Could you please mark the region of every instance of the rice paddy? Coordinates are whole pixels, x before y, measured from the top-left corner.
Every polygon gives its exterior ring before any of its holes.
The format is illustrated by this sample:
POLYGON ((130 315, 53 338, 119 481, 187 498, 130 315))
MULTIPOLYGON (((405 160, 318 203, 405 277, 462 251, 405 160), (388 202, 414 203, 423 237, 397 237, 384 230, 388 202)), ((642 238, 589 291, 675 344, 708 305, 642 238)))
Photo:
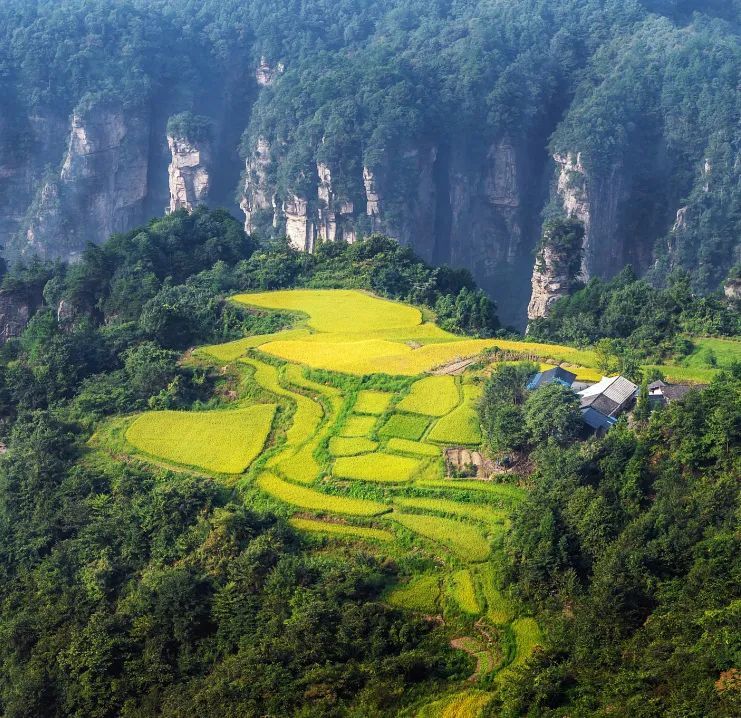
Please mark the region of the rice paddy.
POLYGON ((261 452, 269 435, 276 409, 276 404, 260 404, 247 408, 223 411, 186 412, 182 411, 155 411, 142 414, 135 420, 126 433, 126 440, 138 450, 167 461, 220 473, 235 474, 243 472, 261 452))
POLYGON ((410 481, 413 475, 420 467, 420 462, 416 459, 379 452, 354 456, 339 457, 334 463, 333 474, 336 478, 350 479, 362 481, 400 483, 410 481))
POLYGON ((331 455, 337 457, 357 455, 374 451, 378 446, 377 442, 371 440, 363 437, 332 437, 329 442, 329 451, 331 455))
POLYGON ((264 472, 257 480, 257 485, 266 493, 282 502, 301 508, 315 511, 360 516, 373 516, 383 514, 389 510, 385 504, 361 499, 332 495, 287 482, 268 472, 264 472))
POLYGON ((440 448, 429 444, 400 438, 390 438, 387 443, 387 449, 395 453, 415 454, 421 456, 433 457, 440 456, 440 448))
POLYGON ((471 503, 464 503, 452 501, 447 499, 410 497, 396 499, 395 503, 403 507, 429 511, 473 519, 488 524, 503 524, 506 520, 509 513, 503 510, 471 503))
POLYGON ((462 404, 440 419, 433 425, 428 437, 432 442, 456 445, 476 445, 481 443, 481 434, 476 406, 478 400, 481 395, 481 387, 473 384, 464 384, 463 389, 464 399, 462 404))
POLYGON ((453 573, 451 577, 451 593, 454 600, 460 609, 465 613, 473 615, 479 615, 481 611, 473 579, 471 573, 468 569, 462 569, 453 573))
POLYGON ((409 530, 435 542, 449 549, 460 558, 470 561, 483 561, 490 555, 490 545, 480 530, 469 524, 445 518, 416 514, 406 514, 398 512, 394 512, 388 516, 409 530))
POLYGON ((381 415, 385 412, 391 400, 392 395, 385 392, 367 390, 359 392, 354 408, 354 411, 359 414, 381 415))
POLYGON ((408 395, 396 407, 401 411, 436 417, 440 417, 452 411, 459 402, 459 392, 453 376, 431 376, 419 380, 413 384, 408 395))
POLYGON ((422 575, 413 579, 407 584, 396 588, 388 595, 387 599, 390 604, 397 607, 431 614, 436 612, 439 608, 440 590, 440 577, 435 575, 422 575))
POLYGON ((484 715, 484 711, 493 699, 493 694, 480 690, 471 690, 437 700, 425 706, 416 714, 416 718, 480 718, 484 715))
POLYGON ((331 536, 352 537, 376 541, 387 542, 391 541, 395 538, 392 533, 386 530, 352 525, 343 523, 339 523, 293 517, 288 522, 295 528, 301 531, 315 533, 319 533, 331 536))
POLYGON ((371 416, 350 415, 347 419, 339 435, 345 437, 363 437, 371 434, 376 423, 377 419, 371 416))
MULTIPOLYGON (((262 494, 293 516, 288 520, 297 531, 347 544, 343 547, 320 543, 320 550, 344 550, 362 540, 364 549, 400 560, 408 580, 392 589, 384 600, 399 608, 447 616, 472 624, 478 619, 504 627, 518 651, 512 652, 511 665, 524 660, 541 638, 534 620, 517 618, 517 607, 499 587, 492 565, 499 551, 496 540, 508 529, 510 509, 525 497, 524 490, 509 484, 443 478, 442 448, 453 445, 477 446, 481 437, 476 405, 482 389, 465 376, 424 376, 397 394, 385 387, 406 385, 382 378, 342 380, 311 372, 313 368, 358 375, 417 376, 446 363, 474 355, 495 344, 528 353, 564 351, 570 362, 589 358, 567 347, 495 340, 461 339, 424 320, 418 309, 351 290, 290 290, 236 296, 235 301, 258 308, 292 312, 303 317, 292 329, 197 349, 197 356, 235 365, 252 386, 238 409, 209 412, 148 412, 133 423, 126 438, 138 449, 164 460, 220 474, 245 472, 244 486, 248 500, 262 494), (375 516, 388 528, 381 528, 362 524, 375 516), (271 438, 267 457, 250 467, 271 438), (269 403, 244 405, 255 400, 269 403)), ((468 690, 428 705, 420 715, 477 716, 492 694, 468 690)), ((494 670, 492 652, 486 649, 478 663, 481 676, 494 670)))
POLYGON ((420 439, 426 430, 430 422, 428 418, 422 416, 409 414, 392 414, 387 421, 378 432, 380 437, 393 437, 415 441, 420 439))

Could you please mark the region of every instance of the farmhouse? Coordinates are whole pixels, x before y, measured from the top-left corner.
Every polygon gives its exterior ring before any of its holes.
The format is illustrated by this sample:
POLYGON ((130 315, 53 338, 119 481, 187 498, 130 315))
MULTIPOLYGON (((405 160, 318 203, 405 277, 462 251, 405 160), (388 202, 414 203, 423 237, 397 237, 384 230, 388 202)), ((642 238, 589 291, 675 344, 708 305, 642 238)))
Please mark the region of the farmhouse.
POLYGON ((650 403, 655 406, 663 406, 669 403, 683 399, 687 393, 695 389, 703 388, 706 385, 668 384, 660 380, 648 384, 649 398, 650 403))
POLYGON ((570 388, 576 378, 576 374, 563 369, 560 367, 555 367, 545 371, 539 372, 533 376, 527 385, 527 390, 533 390, 552 383, 558 383, 570 388))
POLYGON ((599 433, 603 433, 615 424, 620 414, 631 406, 638 392, 638 387, 623 376, 605 377, 597 383, 578 392, 583 421, 599 433))

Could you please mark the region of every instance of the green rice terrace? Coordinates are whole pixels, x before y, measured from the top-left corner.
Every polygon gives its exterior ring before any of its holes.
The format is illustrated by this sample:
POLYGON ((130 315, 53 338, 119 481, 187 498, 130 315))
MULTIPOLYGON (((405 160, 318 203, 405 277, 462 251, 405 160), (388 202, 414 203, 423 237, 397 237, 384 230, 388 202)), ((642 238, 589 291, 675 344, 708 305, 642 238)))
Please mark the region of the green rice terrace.
POLYGON ((446 627, 453 646, 471 655, 471 676, 457 693, 440 696, 420 710, 419 716, 476 715, 508 672, 521 665, 543 640, 535 617, 526 614, 501 580, 499 556, 511 513, 526 491, 513 483, 447 478, 443 450, 448 446, 476 448, 481 440, 476 404, 481 392, 481 362, 453 375, 444 371, 496 345, 544 360, 567 362, 584 379, 596 375, 592 353, 563 346, 497 340, 461 339, 424 320, 418 309, 351 290, 292 290, 236 296, 233 301, 259 310, 298 313, 293 329, 198 349, 184 360, 216 368, 230 389, 218 406, 191 412, 155 411, 110 422, 93 439, 106 448, 185 471, 208 474, 239 488, 250 505, 284 514, 307 541, 324 550, 376 552, 395 561, 406 579, 385 594, 390 605, 423 614, 446 627))

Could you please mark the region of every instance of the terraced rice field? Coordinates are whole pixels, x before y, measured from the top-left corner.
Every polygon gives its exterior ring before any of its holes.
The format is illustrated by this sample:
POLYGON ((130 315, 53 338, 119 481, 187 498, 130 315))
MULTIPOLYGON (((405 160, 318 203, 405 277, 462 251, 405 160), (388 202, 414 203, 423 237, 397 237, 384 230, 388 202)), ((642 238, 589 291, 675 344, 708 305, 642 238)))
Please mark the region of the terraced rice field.
POLYGON ((420 463, 417 459, 379 452, 354 456, 339 457, 334 463, 333 474, 336 478, 373 482, 382 482, 401 483, 410 481, 415 472, 420 469, 420 463))
POLYGON ((440 577, 436 575, 423 575, 413 579, 406 585, 397 587, 388 595, 387 599, 390 604, 397 607, 431 614, 438 611, 441 592, 440 587, 440 577))
POLYGON ((482 611, 476 594, 476 590, 471 573, 468 569, 462 569, 453 573, 451 577, 451 594, 455 602, 463 612, 473 615, 479 615, 482 611))
POLYGON ((354 408, 354 412, 361 414, 379 415, 385 412, 393 396, 386 392, 367 390, 359 392, 354 408))
POLYGON ((419 380, 413 384, 409 393, 398 405, 397 409, 404 412, 415 413, 435 417, 440 417, 452 411, 458 404, 460 399, 458 386, 452 376, 431 376, 419 380))
POLYGON ((417 514, 410 514, 394 512, 388 517, 414 533, 418 534, 449 549, 461 559, 477 562, 483 561, 490 555, 491 549, 489 543, 481 530, 469 524, 446 518, 417 514))
POLYGON ((370 416, 351 415, 347 419, 339 435, 345 437, 364 437, 371 434, 377 421, 376 417, 370 416))
POLYGON ((353 537, 375 541, 388 542, 393 540, 394 536, 391 532, 381 529, 358 526, 347 524, 300 518, 292 518, 288 521, 293 527, 301 531, 324 534, 330 536, 353 537))
POLYGON ((411 497, 396 499, 395 503, 402 507, 453 515, 476 520, 488 524, 502 524, 506 521, 509 512, 499 509, 478 504, 457 502, 445 499, 411 497))
POLYGON ((426 443, 397 438, 390 438, 387 443, 387 449, 395 453, 409 454, 413 454, 421 456, 433 457, 440 456, 440 448, 426 443))
POLYGON ((476 406, 481 394, 481 387, 473 384, 464 384, 462 388, 464 397, 462 404, 438 420, 433 426, 428 435, 429 440, 436 443, 455 445, 477 445, 481 443, 481 434, 476 406))
POLYGON ((387 505, 378 502, 341 496, 332 495, 284 481, 273 474, 265 471, 257 480, 257 486, 272 497, 290 505, 323 513, 333 513, 360 516, 374 516, 383 514, 389 510, 387 505))
MULTIPOLYGON (((466 376, 425 376, 408 385, 385 378, 330 379, 310 372, 310 367, 358 375, 382 373, 413 376, 460 357, 475 355, 500 340, 462 340, 423 320, 418 309, 353 291, 299 290, 245 295, 235 300, 255 307, 288 311, 305 316, 294 329, 198 349, 197 356, 218 362, 234 362, 260 390, 248 394, 269 402, 226 412, 149 412, 131 425, 129 441, 150 454, 138 433, 163 446, 162 436, 170 436, 171 455, 158 454, 162 459, 219 473, 246 471, 270 438, 269 452, 244 475, 248 498, 260 496, 288 514, 295 530, 348 543, 363 541, 363 550, 383 550, 394 556, 427 561, 385 597, 394 606, 430 614, 452 612, 458 621, 484 620, 508 630, 517 649, 511 653, 512 666, 522 663, 540 638, 533 619, 517 619, 518 607, 500 590, 489 559, 498 552, 497 539, 507 530, 509 511, 526 496, 522 488, 490 482, 443 479, 442 447, 453 445, 478 445, 481 439, 476 406, 481 389, 466 376), (163 416, 172 413, 180 423, 162 433, 163 416), (266 360, 262 352, 290 362, 283 365, 266 360), (203 428, 213 414, 216 428, 203 428), (257 425, 260 412, 265 413, 263 424, 257 425), (386 386, 403 387, 395 393, 386 386)), ((419 715, 476 716, 491 697, 489 692, 465 691, 428 705, 419 715)), ((520 342, 529 350, 554 352, 556 348, 520 342)), ((495 670, 488 649, 483 666, 483 673, 495 670)))
POLYGON ((378 447, 378 443, 369 439, 362 437, 348 438, 350 437, 332 437, 329 442, 329 451, 331 455, 336 457, 349 456, 372 452, 378 447))
POLYGON ((218 473, 238 474, 245 470, 262 450, 270 431, 276 408, 276 404, 260 404, 247 408, 225 411, 187 412, 175 411, 155 411, 142 414, 135 420, 126 433, 126 440, 138 450, 163 460, 218 473))
POLYGON ((464 692, 435 701, 424 707, 416 714, 416 718, 481 718, 486 708, 493 699, 492 694, 478 689, 464 692))
POLYGON ((421 439, 431 420, 423 416, 408 414, 392 414, 378 432, 380 437, 393 437, 415 441, 421 439))

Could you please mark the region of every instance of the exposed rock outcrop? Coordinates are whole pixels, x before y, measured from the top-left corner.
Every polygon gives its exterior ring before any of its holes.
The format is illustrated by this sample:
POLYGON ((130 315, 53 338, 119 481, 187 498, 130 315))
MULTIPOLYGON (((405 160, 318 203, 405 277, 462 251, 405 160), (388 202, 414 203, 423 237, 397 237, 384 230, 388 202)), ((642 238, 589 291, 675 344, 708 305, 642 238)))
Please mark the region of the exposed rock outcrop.
POLYGON ((315 243, 315 226, 309 215, 309 204, 306 199, 292 194, 288 199, 283 202, 282 211, 286 221, 286 234, 292 246, 301 251, 313 252, 315 243))
POLYGON ((121 105, 104 103, 73 114, 66 153, 59 178, 49 178, 42 184, 31 208, 17 251, 20 256, 38 255, 42 257, 74 259, 89 241, 100 242, 113 232, 125 230, 143 218, 148 184, 148 120, 144 114, 124 110, 121 105))
POLYGON ((607 173, 596 176, 588 172, 583 163, 581 153, 553 154, 557 169, 557 180, 556 191, 561 200, 565 216, 578 219, 584 226, 584 233, 581 278, 584 282, 592 276, 609 276, 626 264, 625 237, 620 226, 620 206, 627 197, 628 188, 621 164, 614 165, 607 173))
POLYGON ((531 281, 531 296, 528 308, 528 321, 546 316, 552 304, 572 291, 582 265, 580 250, 585 232, 584 224, 579 220, 556 220, 547 222, 544 227, 543 237, 536 258, 531 281))
POLYGON ((211 142, 207 139, 193 140, 168 134, 167 140, 171 155, 171 161, 168 168, 170 198, 168 212, 172 212, 181 208, 191 211, 198 205, 207 203, 210 189, 210 168, 212 160, 212 151, 211 142))
POLYGON ((351 200, 339 198, 333 190, 331 169, 327 165, 318 161, 317 166, 318 183, 317 236, 320 241, 344 241, 352 244, 356 238, 353 222, 354 204, 351 200))
POLYGON ((727 279, 723 287, 726 298, 732 301, 741 303, 741 279, 727 279))
POLYGON ((0 346, 12 338, 20 336, 30 319, 42 303, 41 289, 29 293, 5 290, 0 290, 0 346))
POLYGON ((275 195, 270 189, 268 183, 268 175, 271 162, 271 148, 269 143, 264 137, 259 137, 253 151, 245 160, 244 182, 240 207, 245 215, 245 230, 249 235, 255 230, 257 214, 261 212, 272 211, 273 215, 273 226, 277 225, 276 199, 275 195))
POLYGON ((259 64, 255 71, 255 78, 257 83, 260 87, 264 87, 272 85, 276 78, 284 72, 284 67, 283 63, 277 63, 274 67, 270 64, 265 56, 262 56, 259 64))

